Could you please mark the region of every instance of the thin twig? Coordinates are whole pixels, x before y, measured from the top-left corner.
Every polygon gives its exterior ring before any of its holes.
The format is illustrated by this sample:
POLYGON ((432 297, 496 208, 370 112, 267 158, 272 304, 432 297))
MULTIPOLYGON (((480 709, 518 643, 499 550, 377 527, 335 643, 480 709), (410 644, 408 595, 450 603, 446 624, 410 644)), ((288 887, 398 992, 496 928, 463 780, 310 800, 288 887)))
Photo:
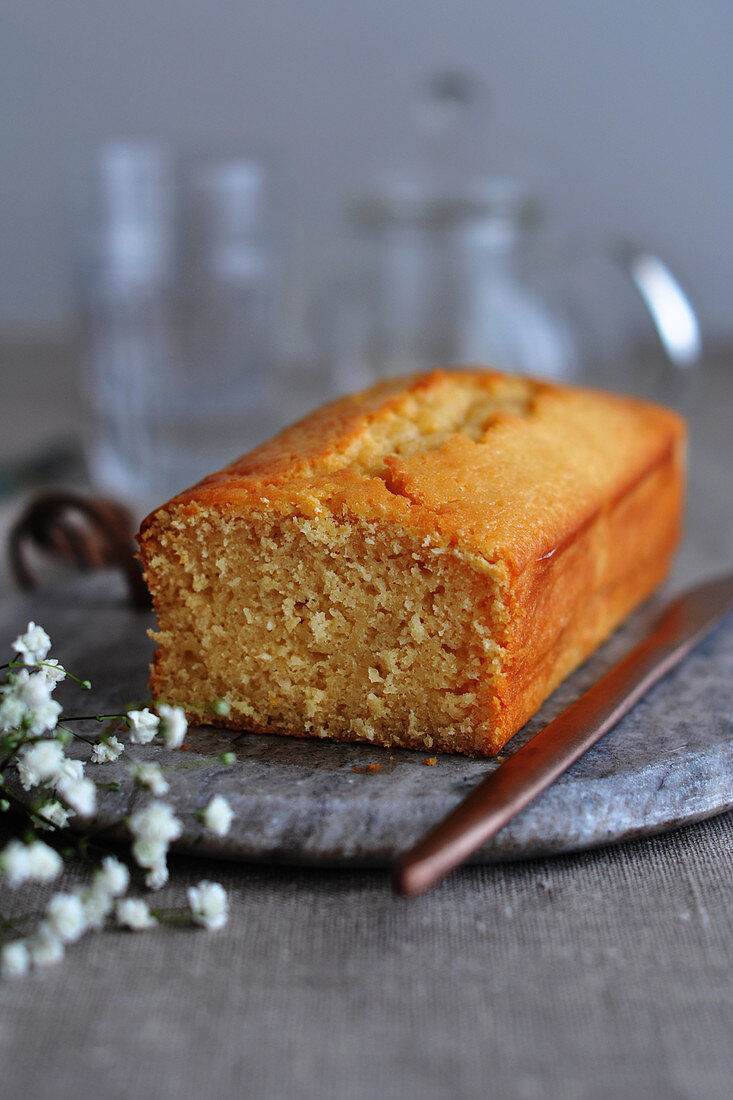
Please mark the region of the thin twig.
POLYGON ((100 743, 100 741, 89 738, 70 729, 64 725, 59 725, 56 727, 70 734, 75 739, 83 742, 94 747, 100 743))
POLYGON ((70 716, 65 716, 64 721, 68 722, 73 721, 95 721, 99 722, 111 719, 117 719, 122 720, 126 718, 126 715, 122 714, 106 714, 104 715, 92 715, 70 716))
POLYGON ((35 819, 48 826, 55 831, 57 827, 54 822, 41 813, 32 809, 10 791, 2 780, 0 780, 0 789, 5 799, 25 813, 30 820, 35 819))

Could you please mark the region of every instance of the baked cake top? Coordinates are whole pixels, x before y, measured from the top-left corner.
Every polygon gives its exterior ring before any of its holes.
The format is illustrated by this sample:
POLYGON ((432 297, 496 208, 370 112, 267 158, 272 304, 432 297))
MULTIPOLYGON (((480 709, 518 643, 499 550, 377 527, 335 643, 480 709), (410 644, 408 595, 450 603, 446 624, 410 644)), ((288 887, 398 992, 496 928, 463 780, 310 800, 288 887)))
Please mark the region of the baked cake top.
POLYGON ((369 390, 329 403, 158 509, 143 523, 142 536, 155 517, 177 504, 195 513, 201 506, 234 514, 297 509, 313 516, 321 510, 410 524, 438 543, 461 545, 491 563, 504 563, 512 573, 556 551, 596 516, 599 508, 614 501, 666 459, 684 440, 684 421, 668 409, 635 399, 478 370, 439 371, 383 382, 369 390))

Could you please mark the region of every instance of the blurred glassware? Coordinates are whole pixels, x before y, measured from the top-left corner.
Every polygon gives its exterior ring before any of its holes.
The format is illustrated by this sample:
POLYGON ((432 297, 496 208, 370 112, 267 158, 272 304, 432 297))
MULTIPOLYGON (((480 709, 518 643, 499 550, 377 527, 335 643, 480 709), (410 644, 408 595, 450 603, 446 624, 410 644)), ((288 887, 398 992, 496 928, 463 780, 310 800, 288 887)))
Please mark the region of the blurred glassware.
POLYGON ((85 392, 91 416, 88 445, 90 476, 97 487, 143 504, 180 490, 246 450, 267 433, 271 414, 272 316, 276 272, 268 207, 268 174, 260 162, 246 158, 179 158, 159 144, 119 141, 104 145, 77 180, 72 200, 75 220, 77 290, 82 313, 87 365, 85 392))
POLYGON ((690 300, 668 267, 649 250, 621 240, 605 244, 574 242, 548 232, 541 203, 514 180, 484 178, 468 165, 467 149, 473 128, 478 92, 469 77, 439 73, 430 79, 417 116, 423 150, 419 170, 383 177, 374 190, 356 200, 348 209, 349 236, 342 260, 321 298, 316 321, 323 353, 331 365, 335 387, 341 391, 371 383, 375 378, 443 365, 490 364, 504 370, 550 378, 588 381, 615 388, 660 394, 700 358, 700 330, 690 300), (641 371, 620 352, 619 330, 629 330, 629 317, 611 318, 621 283, 619 272, 646 310, 646 332, 656 340, 664 360, 658 371, 641 371), (617 286, 599 290, 615 269, 617 286))

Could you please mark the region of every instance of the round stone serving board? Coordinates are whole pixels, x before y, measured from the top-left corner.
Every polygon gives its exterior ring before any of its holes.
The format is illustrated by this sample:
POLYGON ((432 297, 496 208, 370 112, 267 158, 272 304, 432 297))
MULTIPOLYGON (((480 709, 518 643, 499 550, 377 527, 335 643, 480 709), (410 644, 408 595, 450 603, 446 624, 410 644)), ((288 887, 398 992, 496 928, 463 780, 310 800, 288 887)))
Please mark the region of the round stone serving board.
MULTIPOLYGON (((433 826, 501 761, 438 755, 436 765, 425 766, 425 753, 385 750, 368 746, 200 729, 189 731, 185 749, 171 752, 158 745, 130 746, 123 756, 160 762, 171 788, 167 796, 185 825, 178 849, 221 858, 301 864, 385 866, 433 826), (228 799, 236 814, 230 833, 222 839, 205 834, 196 814, 217 792, 228 799), (227 749, 236 752, 236 763, 225 766, 218 757, 227 749)), ((652 833, 710 816, 733 806, 733 616, 686 659, 610 733, 473 858, 479 863, 572 851, 652 833)), ((92 693, 83 693, 67 682, 57 692, 68 714, 110 712, 147 700, 147 669, 153 646, 145 634, 153 616, 125 608, 114 579, 99 577, 8 601, 2 616, 2 638, 10 641, 31 618, 45 626, 54 641, 53 653, 71 670, 93 681, 92 693)), ((564 709, 638 641, 661 604, 659 598, 630 619, 590 660, 563 684, 505 750, 507 756, 564 709)), ((97 816, 83 823, 83 831, 108 826, 111 835, 124 836, 123 817, 152 796, 134 788, 121 762, 87 768, 92 779, 122 783, 120 791, 100 790, 97 816)), ((76 745, 72 754, 88 758, 87 746, 76 745)), ((93 723, 75 728, 92 734, 100 728, 93 723)))

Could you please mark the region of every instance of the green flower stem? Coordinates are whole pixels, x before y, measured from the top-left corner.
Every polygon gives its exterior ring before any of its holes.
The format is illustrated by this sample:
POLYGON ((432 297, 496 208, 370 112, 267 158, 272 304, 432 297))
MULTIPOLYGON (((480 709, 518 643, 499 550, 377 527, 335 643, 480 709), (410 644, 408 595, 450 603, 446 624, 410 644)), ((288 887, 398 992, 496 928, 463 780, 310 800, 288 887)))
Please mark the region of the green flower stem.
POLYGON ((151 908, 150 912, 153 917, 161 923, 172 925, 183 925, 187 927, 191 925, 191 913, 184 910, 157 908, 151 908))
MULTIPOLYGON (((48 661, 38 661, 28 666, 24 660, 16 659, 0 665, 0 671, 7 670, 12 670, 18 667, 22 667, 39 669, 46 667, 53 668, 55 671, 59 666, 55 665, 48 661)), ((84 678, 84 680, 68 670, 65 666, 61 666, 65 676, 79 684, 83 690, 89 690, 91 686, 90 682, 84 678)))
POLYGON ((75 739, 83 742, 94 747, 99 743, 98 741, 80 734, 70 729, 64 725, 58 724, 57 728, 63 730, 71 735, 75 739))
POLYGON ((20 747, 27 742, 21 741, 17 746, 0 761, 0 778, 1 778, 7 765, 11 762, 13 758, 17 753, 20 747))
POLYGON ((105 842, 97 843, 97 838, 102 837, 104 833, 111 831, 121 826, 126 826, 127 822, 127 817, 125 816, 104 825, 79 837, 75 838, 79 844, 86 846, 99 847, 100 850, 111 851, 115 850, 113 846, 105 842))
MULTIPOLYGON (((78 683, 82 688, 82 690, 90 690, 91 684, 89 680, 85 679, 83 680, 62 666, 65 673, 66 677, 78 683)), ((42 661, 37 663, 35 667, 40 668, 46 667, 57 668, 49 662, 42 661)))
POLYGON ((16 936, 22 933, 23 929, 19 927, 37 914, 22 915, 13 919, 8 918, 0 913, 0 937, 4 938, 6 933, 11 932, 16 936))
POLYGON ((110 719, 126 720, 126 714, 105 714, 103 715, 87 715, 65 716, 63 720, 67 722, 76 721, 94 721, 101 722, 110 719))
POLYGON ((42 814, 28 807, 22 800, 18 798, 10 791, 2 780, 0 780, 0 790, 4 798, 27 816, 32 821, 36 821, 49 826, 52 831, 56 831, 58 828, 53 822, 42 814))

